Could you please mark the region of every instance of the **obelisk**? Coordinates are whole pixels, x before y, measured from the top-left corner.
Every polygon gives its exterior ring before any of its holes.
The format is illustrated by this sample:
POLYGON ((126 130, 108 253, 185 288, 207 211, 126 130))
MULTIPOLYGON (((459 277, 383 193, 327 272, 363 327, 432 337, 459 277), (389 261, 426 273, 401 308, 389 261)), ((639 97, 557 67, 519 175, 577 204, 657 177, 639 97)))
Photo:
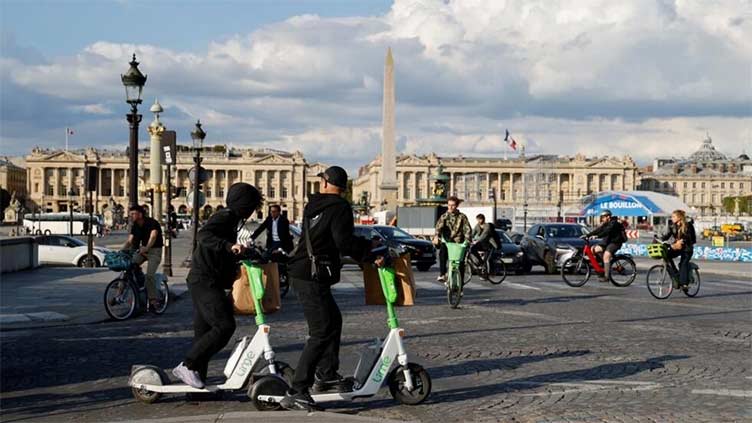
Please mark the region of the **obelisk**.
POLYGON ((394 70, 394 61, 392 56, 391 47, 387 52, 385 63, 383 91, 381 167, 380 175, 379 194, 379 200, 382 210, 396 211, 397 203, 397 191, 398 189, 396 171, 395 114, 395 93, 394 70))

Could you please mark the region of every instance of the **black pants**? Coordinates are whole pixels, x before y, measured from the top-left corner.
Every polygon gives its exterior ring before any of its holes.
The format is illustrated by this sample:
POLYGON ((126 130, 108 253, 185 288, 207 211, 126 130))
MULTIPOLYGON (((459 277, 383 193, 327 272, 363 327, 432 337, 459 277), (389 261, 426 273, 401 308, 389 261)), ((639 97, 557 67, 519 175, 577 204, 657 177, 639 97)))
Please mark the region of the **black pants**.
MULTIPOLYGON (((439 249, 439 257, 440 275, 446 275, 448 270, 448 264, 447 266, 448 258, 448 251, 446 245, 442 242, 439 249)), ((460 274, 464 280, 465 263, 464 256, 460 261, 460 274)))
POLYGON ((321 377, 325 379, 334 378, 339 368, 339 355, 342 326, 342 316, 332 294, 330 286, 320 284, 316 282, 292 278, 294 289, 303 308, 303 313, 308 325, 309 336, 298 362, 292 387, 296 392, 307 392, 313 383, 317 368, 321 377))
POLYGON ((197 278, 189 275, 187 283, 193 303, 194 313, 194 338, 192 347, 184 359, 184 364, 190 369, 198 372, 205 382, 210 358, 224 348, 232 337, 236 327, 232 303, 222 287, 215 281, 197 278))
POLYGON ((689 280, 690 269, 690 265, 691 259, 693 255, 693 248, 684 248, 680 250, 676 250, 669 248, 667 252, 667 256, 671 259, 670 262, 675 272, 676 270, 675 264, 673 259, 676 257, 680 257, 679 269, 678 270, 679 276, 679 280, 680 284, 687 284, 689 280))

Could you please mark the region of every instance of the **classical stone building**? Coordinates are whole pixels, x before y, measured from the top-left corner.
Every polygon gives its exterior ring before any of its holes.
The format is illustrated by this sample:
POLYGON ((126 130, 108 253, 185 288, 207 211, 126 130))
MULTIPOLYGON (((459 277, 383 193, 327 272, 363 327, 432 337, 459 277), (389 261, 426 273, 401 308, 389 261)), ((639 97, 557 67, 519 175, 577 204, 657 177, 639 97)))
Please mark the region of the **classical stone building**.
POLYGON ((13 163, 9 158, 5 157, 0 159, 0 189, 3 189, 7 191, 9 195, 13 195, 15 193, 16 197, 20 202, 27 197, 27 174, 26 169, 13 163))
POLYGON ((666 157, 656 158, 652 167, 642 174, 641 179, 640 189, 654 191, 677 196, 701 215, 721 214, 722 202, 724 197, 752 195, 752 161, 745 153, 735 158, 730 158, 714 148, 712 140, 708 135, 696 152, 685 158, 666 157))
MULTIPOLYGON (((308 193, 317 191, 318 179, 315 175, 327 167, 320 163, 308 164, 300 152, 292 153, 274 150, 258 149, 237 149, 224 146, 207 146, 202 151, 202 166, 208 173, 208 180, 202 185, 202 191, 206 196, 205 210, 210 211, 223 206, 229 187, 236 182, 247 182, 259 187, 266 197, 266 205, 279 204, 291 220, 297 220, 301 215, 308 193)), ((94 195, 97 212, 104 212, 108 205, 127 206, 129 169, 128 157, 124 152, 91 149, 72 151, 34 149, 26 158, 28 179, 29 198, 34 205, 48 212, 67 211, 71 204, 77 211, 84 203, 84 167, 86 163, 98 167, 99 175, 97 189, 94 195), (75 194, 71 199, 67 194, 72 186, 75 194)), ((185 188, 184 193, 190 192, 189 172, 193 166, 193 151, 181 148, 177 155, 177 165, 171 169, 172 186, 185 188)), ((139 203, 148 204, 145 191, 150 188, 149 175, 150 153, 146 150, 140 150, 139 156, 139 203)), ((173 200, 172 204, 179 213, 189 213, 189 208, 184 195, 173 200)), ((262 218, 267 211, 265 206, 257 217, 262 218)))
MULTIPOLYGON (((581 198, 589 193, 607 190, 635 190, 637 182, 637 166, 630 157, 612 157, 590 158, 580 155, 565 157, 542 155, 521 156, 513 159, 469 157, 458 156, 444 157, 431 154, 426 156, 406 155, 397 157, 398 206, 414 205, 418 199, 430 197, 430 177, 440 163, 449 177, 449 193, 466 199, 466 205, 479 206, 489 206, 494 204, 492 191, 496 196, 497 206, 517 207, 526 204, 532 207, 558 207, 560 200, 562 208, 577 207, 581 198)), ((381 166, 379 156, 370 163, 360 168, 357 178, 353 181, 353 198, 360 198, 366 191, 374 210, 385 208, 378 201, 378 183, 381 166)))

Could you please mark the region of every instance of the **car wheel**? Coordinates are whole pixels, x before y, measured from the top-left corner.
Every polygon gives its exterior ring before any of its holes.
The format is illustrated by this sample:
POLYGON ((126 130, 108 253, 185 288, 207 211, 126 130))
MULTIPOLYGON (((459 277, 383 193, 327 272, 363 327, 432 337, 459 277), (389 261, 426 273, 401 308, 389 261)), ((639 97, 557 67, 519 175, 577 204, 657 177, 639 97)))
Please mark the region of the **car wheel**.
MULTIPOLYGON (((86 267, 86 262, 87 256, 82 256, 79 260, 77 264, 78 267, 86 267)), ((94 267, 100 267, 101 265, 100 261, 95 255, 93 258, 94 263, 94 267)))
POLYGON ((521 273, 530 273, 532 269, 532 264, 530 260, 526 257, 520 265, 521 273))

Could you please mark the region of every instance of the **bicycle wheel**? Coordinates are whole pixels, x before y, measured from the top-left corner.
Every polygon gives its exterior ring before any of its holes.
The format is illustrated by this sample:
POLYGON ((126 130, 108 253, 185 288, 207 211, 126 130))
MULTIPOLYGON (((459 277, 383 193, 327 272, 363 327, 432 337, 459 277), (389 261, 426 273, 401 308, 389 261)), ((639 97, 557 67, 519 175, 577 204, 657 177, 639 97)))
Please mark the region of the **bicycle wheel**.
POLYGON ((112 318, 116 320, 126 320, 134 315, 138 307, 138 294, 133 284, 124 279, 119 278, 114 280, 108 284, 104 294, 104 303, 107 314, 112 318))
MULTIPOLYGON (((461 275, 463 276, 462 281, 462 285, 463 287, 469 283, 472 279, 473 273, 473 269, 474 269, 473 265, 470 261, 469 254, 465 258, 464 273, 461 275)), ((459 273, 460 272, 459 267, 456 271, 459 273)))
POLYGON ((507 274, 506 265, 503 260, 500 254, 498 257, 490 259, 487 263, 487 278, 490 283, 497 285, 501 283, 505 280, 507 274))
POLYGON ((690 272, 690 279, 688 284, 686 288, 681 290, 689 297, 695 297, 699 293, 700 285, 700 278, 699 269, 693 266, 690 272))
POLYGON ((667 271, 665 265, 655 265, 648 270, 646 281, 648 289, 651 295, 657 299, 665 299, 669 297, 673 290, 673 282, 667 271))
POLYGON ((161 303, 160 307, 154 310, 155 314, 163 314, 166 310, 168 305, 169 299, 169 289, 166 281, 163 278, 157 286, 157 294, 159 299, 161 303))
POLYGON ((590 264, 586 258, 581 256, 575 256, 566 260, 562 265, 561 272, 562 279, 571 287, 580 287, 587 283, 591 274, 591 269, 590 264))
POLYGON ((449 273, 449 277, 447 289, 447 296, 448 302, 451 308, 456 309, 460 302, 462 294, 462 282, 460 273, 458 269, 452 269, 449 273))
POLYGON ((612 284, 618 287, 626 287, 632 284, 636 277, 637 273, 636 265, 631 258, 624 256, 616 256, 610 263, 610 280, 612 284))

